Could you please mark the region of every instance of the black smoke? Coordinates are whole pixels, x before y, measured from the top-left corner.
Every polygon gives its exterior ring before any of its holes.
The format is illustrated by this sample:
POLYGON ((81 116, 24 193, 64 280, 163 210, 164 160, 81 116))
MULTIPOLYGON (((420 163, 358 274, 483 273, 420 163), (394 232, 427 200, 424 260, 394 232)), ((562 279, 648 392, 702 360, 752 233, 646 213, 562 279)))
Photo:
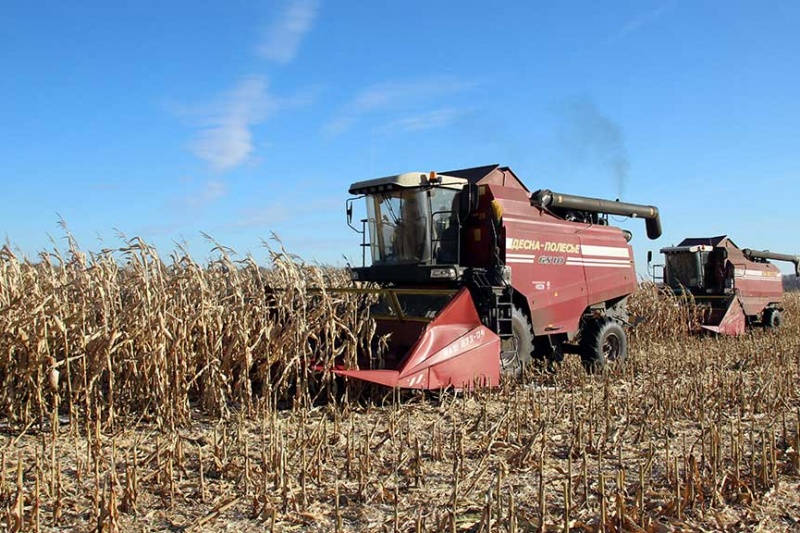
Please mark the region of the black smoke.
POLYGON ((601 112, 591 100, 585 99, 562 101, 554 106, 557 117, 557 136, 568 157, 578 163, 597 165, 607 169, 616 185, 618 198, 624 198, 629 177, 629 161, 622 128, 613 120, 601 112))

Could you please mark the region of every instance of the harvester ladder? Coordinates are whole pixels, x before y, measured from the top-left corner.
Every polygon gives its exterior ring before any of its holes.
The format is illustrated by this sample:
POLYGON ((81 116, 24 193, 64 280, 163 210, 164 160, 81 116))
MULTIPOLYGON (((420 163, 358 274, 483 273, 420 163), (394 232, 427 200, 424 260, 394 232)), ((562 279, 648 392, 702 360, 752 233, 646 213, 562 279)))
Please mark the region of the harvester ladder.
POLYGON ((481 293, 491 302, 490 307, 485 325, 495 331, 502 341, 513 338, 513 329, 512 325, 513 305, 512 298, 513 292, 513 288, 505 283, 503 287, 497 287, 491 283, 489 277, 485 272, 479 271, 473 271, 471 276, 474 287, 481 293))
POLYGON ((512 289, 509 287, 505 287, 500 294, 497 295, 496 307, 496 330, 502 341, 513 336, 512 317, 513 312, 512 295, 511 297, 512 289))
POLYGON ((495 308, 496 310, 496 330, 497 334, 500 339, 500 348, 501 352, 500 357, 501 362, 511 360, 518 356, 519 347, 517 338, 513 335, 513 309, 512 296, 513 290, 510 286, 506 286, 497 296, 495 308))

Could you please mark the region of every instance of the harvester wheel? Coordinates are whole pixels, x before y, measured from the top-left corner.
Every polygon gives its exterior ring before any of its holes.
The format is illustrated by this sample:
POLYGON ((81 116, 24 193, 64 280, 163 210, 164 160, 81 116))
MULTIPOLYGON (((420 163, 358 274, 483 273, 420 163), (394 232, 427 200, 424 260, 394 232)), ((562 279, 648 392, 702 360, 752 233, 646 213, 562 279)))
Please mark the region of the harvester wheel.
POLYGON ((533 350, 533 334, 531 325, 529 319, 521 309, 514 306, 512 309, 512 327, 513 337, 508 339, 504 339, 502 343, 500 359, 501 367, 501 372, 504 377, 509 377, 516 378, 520 376, 524 368, 530 363, 532 359, 531 355, 533 350))
POLYGON ((763 327, 771 329, 776 329, 780 327, 782 322, 782 318, 780 310, 776 308, 769 308, 764 311, 763 316, 763 327))
POLYGON ((589 374, 602 370, 608 362, 623 361, 627 355, 627 341, 625 332, 619 323, 609 318, 601 318, 590 321, 584 328, 581 338, 581 356, 584 367, 589 374))

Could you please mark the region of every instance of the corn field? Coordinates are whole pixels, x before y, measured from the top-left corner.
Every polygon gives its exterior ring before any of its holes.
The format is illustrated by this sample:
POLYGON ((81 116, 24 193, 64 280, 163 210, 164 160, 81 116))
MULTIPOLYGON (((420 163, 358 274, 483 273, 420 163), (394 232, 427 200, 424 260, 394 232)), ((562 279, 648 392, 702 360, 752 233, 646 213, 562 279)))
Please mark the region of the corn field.
POLYGON ((179 247, 166 260, 139 238, 118 249, 87 253, 69 238, 68 250, 44 252, 34 261, 19 257, 7 245, 0 253, 0 523, 6 531, 266 531, 487 532, 560 531, 800 531, 800 317, 800 293, 785 295, 785 323, 779 332, 754 329, 741 338, 690 336, 691 311, 645 284, 628 306, 637 323, 631 331, 628 361, 594 376, 585 374, 577 357, 567 357, 556 373, 534 370, 521 382, 462 394, 365 393, 356 383, 335 392, 330 375, 313 371, 312 364, 328 365, 336 356, 354 363, 357 350, 370 349, 373 328, 360 298, 323 290, 349 283, 344 271, 305 264, 278 245, 264 244, 271 260, 266 268, 217 244, 212 261, 200 265, 179 247))

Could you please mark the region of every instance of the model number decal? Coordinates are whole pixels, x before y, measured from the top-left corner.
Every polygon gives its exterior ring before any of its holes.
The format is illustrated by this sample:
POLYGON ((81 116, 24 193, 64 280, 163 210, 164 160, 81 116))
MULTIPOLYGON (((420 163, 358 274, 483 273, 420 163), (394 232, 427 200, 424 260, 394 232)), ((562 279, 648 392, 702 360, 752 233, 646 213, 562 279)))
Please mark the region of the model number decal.
POLYGON ((558 256, 540 256, 538 261, 540 264, 555 265, 561 265, 565 263, 565 258, 558 256))
POLYGON ((483 328, 479 328, 463 336, 446 347, 442 351, 447 358, 453 356, 458 352, 464 351, 472 345, 480 342, 483 338, 485 334, 483 328))

